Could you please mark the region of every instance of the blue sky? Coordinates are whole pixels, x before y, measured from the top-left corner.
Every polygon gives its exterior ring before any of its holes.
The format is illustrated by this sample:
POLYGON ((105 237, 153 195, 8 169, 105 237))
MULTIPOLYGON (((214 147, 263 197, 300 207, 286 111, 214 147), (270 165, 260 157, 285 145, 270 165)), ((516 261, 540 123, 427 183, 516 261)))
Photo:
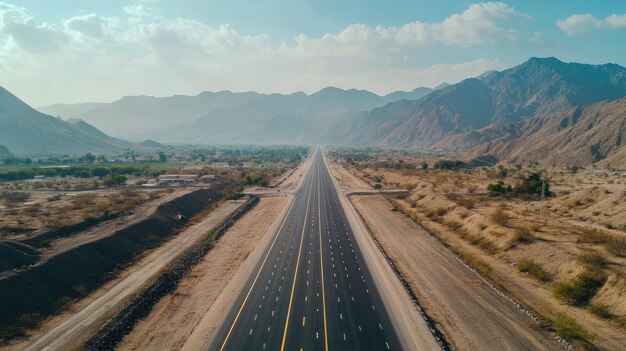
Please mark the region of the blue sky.
POLYGON ((597 64, 610 62, 626 65, 626 2, 610 0, 583 1, 575 0, 480 2, 456 1, 365 1, 361 0, 279 1, 226 0, 212 1, 117 0, 101 1, 57 0, 53 2, 0 0, 0 84, 34 106, 60 102, 111 101, 126 95, 151 95, 196 94, 204 90, 220 90, 273 92, 314 91, 329 85, 370 90, 380 94, 462 80, 491 69, 504 69, 520 63, 532 56, 554 56, 563 60, 597 64))

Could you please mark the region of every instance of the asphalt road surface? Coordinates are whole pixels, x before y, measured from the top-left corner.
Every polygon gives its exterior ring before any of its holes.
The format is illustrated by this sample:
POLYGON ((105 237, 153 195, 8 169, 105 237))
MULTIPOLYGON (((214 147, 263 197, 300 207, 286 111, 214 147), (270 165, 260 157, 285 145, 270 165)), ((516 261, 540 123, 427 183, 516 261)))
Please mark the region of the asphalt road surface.
POLYGON ((363 258, 339 201, 338 196, 319 147, 315 153, 313 162, 281 227, 252 277, 241 293, 218 333, 214 343, 206 347, 210 350, 300 350, 401 350, 401 345, 363 258))

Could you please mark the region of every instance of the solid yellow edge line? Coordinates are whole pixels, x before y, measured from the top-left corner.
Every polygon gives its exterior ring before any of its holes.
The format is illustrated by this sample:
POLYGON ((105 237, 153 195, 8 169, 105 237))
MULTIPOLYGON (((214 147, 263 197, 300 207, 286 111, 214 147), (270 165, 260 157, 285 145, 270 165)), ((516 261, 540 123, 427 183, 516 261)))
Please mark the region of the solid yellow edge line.
POLYGON ((219 351, 223 351, 229 338, 240 315, 259 277, 275 243, 284 225, 287 221, 295 203, 296 203, 296 199, 290 204, 290 208, 282 222, 280 227, 275 236, 271 245, 253 282, 235 318, 219 351))

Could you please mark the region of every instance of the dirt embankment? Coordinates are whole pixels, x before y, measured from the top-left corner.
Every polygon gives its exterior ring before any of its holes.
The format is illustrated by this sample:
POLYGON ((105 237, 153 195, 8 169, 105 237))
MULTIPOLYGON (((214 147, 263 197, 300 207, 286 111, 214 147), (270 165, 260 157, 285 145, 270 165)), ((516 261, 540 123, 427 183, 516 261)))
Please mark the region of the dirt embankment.
MULTIPOLYGON (((538 200, 490 195, 486 186, 496 181, 488 170, 447 171, 443 170, 402 170, 365 167, 362 172, 370 178, 380 179, 384 188, 410 188, 410 196, 391 199, 393 205, 444 243, 484 276, 523 304, 532 308, 544 320, 545 328, 567 338, 580 349, 626 350, 626 302, 624 270, 626 263, 624 247, 625 234, 620 223, 626 223, 626 191, 622 179, 595 177, 585 174, 572 175, 560 170, 548 170, 551 187, 557 194, 543 203, 538 200)), ((517 178, 510 176, 501 179, 507 184, 514 184, 517 178)))
MULTIPOLYGON (((159 301, 145 319, 141 320, 123 340, 118 348, 123 350, 179 349, 186 343, 203 318, 218 307, 225 308, 225 306, 216 306, 216 302, 241 266, 262 239, 266 237, 271 224, 288 202, 288 197, 262 197, 258 205, 234 224, 204 257, 180 282, 177 288, 159 301)), ((213 323, 209 323, 210 331, 218 326, 214 322, 219 322, 221 314, 215 314, 213 323)), ((208 338, 204 337, 191 341, 200 345, 207 342, 208 338)))
POLYGON ((428 316, 432 318, 454 350, 550 350, 560 347, 555 340, 551 340, 539 331, 539 326, 516 306, 500 296, 442 246, 414 223, 400 213, 390 211, 391 204, 380 195, 369 195, 367 196, 352 196, 353 202, 384 251, 402 276, 407 282, 428 316))
POLYGON ((0 316, 0 327, 8 337, 19 332, 18 328, 23 328, 18 322, 26 316, 31 320, 53 314, 61 307, 74 299, 86 295, 114 276, 117 271, 128 265, 147 250, 158 246, 175 234, 187 223, 187 219, 207 209, 221 198, 221 192, 214 190, 202 189, 187 194, 159 206, 153 214, 139 222, 118 230, 111 235, 69 249, 50 258, 42 263, 0 280, 0 296, 11 304, 3 304, 0 316))

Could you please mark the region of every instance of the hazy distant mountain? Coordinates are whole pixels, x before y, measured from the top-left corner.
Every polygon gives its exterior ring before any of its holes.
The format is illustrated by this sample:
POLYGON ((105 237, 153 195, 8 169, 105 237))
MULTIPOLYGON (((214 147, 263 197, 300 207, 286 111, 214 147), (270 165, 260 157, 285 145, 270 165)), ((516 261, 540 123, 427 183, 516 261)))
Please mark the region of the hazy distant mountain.
POLYGON ((87 152, 100 153, 112 153, 117 152, 130 145, 129 143, 116 139, 108 137, 85 123, 70 124, 60 119, 39 112, 26 104, 5 89, 0 86, 0 142, 17 155, 83 154, 87 152))
MULTIPOLYGON (((418 100, 406 109, 394 114, 389 113, 377 123, 351 137, 350 141, 355 144, 374 145, 389 147, 413 147, 430 148, 436 145, 457 149, 467 148, 491 139, 504 136, 503 130, 494 127, 482 129, 494 123, 498 124, 517 123, 527 118, 539 115, 548 115, 566 111, 574 107, 583 106, 605 100, 612 100, 626 96, 626 68, 614 64, 594 65, 562 62, 554 58, 532 58, 526 62, 505 71, 488 73, 478 78, 472 78, 436 91, 418 100), (453 145, 448 142, 439 144, 443 139, 459 133, 457 141, 463 144, 453 145), (478 139, 469 141, 474 134, 478 139)), ((356 116, 352 123, 357 126, 363 123, 358 120, 367 116, 362 114, 356 116)))
POLYGON ((9 158, 14 156, 4 145, 0 145, 0 160, 5 160, 3 159, 9 158))
POLYGON ((54 105, 40 108, 41 110, 67 118, 63 111, 71 111, 74 117, 83 119, 109 134, 137 140, 152 138, 166 142, 192 142, 197 143, 220 142, 294 142, 317 141, 335 121, 398 99, 417 99, 431 92, 431 88, 418 88, 410 92, 396 92, 383 96, 362 90, 347 90, 329 87, 309 95, 300 92, 291 94, 262 94, 253 92, 235 93, 229 91, 213 92, 204 92, 194 96, 184 96, 180 95, 168 97, 129 96, 109 104, 95 104, 93 108, 81 110, 89 104, 82 104, 74 109, 69 105, 54 105))
POLYGON ((71 118, 67 120, 66 121, 66 122, 72 125, 76 129, 87 134, 88 134, 102 138, 109 138, 105 133, 81 119, 75 118, 71 118))
POLYGON ((139 145, 140 145, 147 148, 155 148, 153 149, 163 148, 164 146, 164 145, 153 140, 149 139, 148 139, 139 143, 139 145))
POLYGON ((65 104, 56 104, 48 106, 38 107, 37 110, 45 114, 56 116, 60 117, 64 119, 68 119, 75 118, 80 115, 99 106, 104 105, 104 103, 100 103, 88 102, 89 103, 65 104))

